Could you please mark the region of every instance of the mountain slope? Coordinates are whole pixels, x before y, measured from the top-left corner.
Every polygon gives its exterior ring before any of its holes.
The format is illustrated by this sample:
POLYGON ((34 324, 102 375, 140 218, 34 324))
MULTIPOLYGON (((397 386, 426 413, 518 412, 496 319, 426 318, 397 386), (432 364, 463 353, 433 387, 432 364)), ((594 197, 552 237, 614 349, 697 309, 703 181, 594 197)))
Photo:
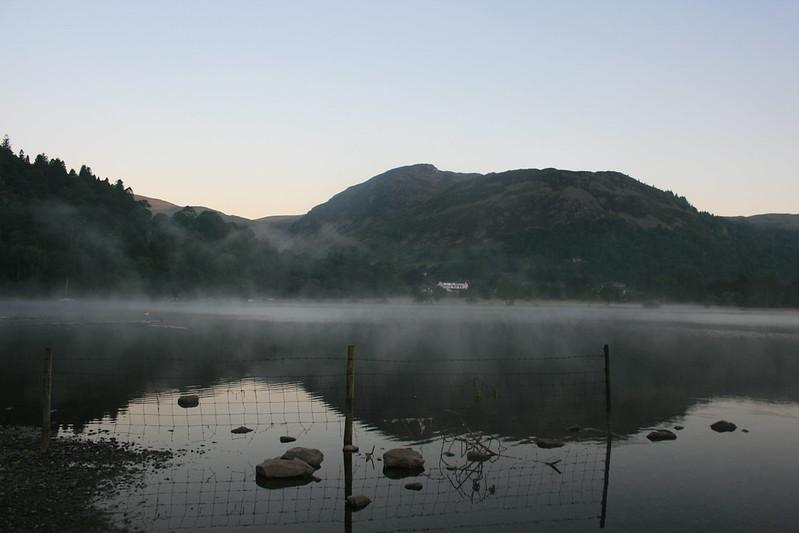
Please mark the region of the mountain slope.
POLYGON ((770 213, 768 214, 761 214, 744 217, 726 217, 728 220, 750 224, 763 227, 768 227, 785 229, 795 231, 799 231, 799 214, 792 214, 770 213))

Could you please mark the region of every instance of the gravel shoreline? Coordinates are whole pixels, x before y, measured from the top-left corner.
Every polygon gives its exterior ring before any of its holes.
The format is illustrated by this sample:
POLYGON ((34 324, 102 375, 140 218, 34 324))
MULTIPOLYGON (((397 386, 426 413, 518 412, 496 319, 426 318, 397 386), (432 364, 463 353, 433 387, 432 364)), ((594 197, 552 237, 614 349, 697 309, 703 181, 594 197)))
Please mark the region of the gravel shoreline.
POLYGON ((93 504, 104 496, 108 496, 122 488, 139 482, 146 470, 163 468, 171 463, 173 456, 172 452, 148 450, 112 439, 92 440, 72 436, 52 438, 48 451, 44 453, 39 452, 40 429, 26 426, 0 426, 0 531, 86 531, 91 532, 126 531, 93 504))

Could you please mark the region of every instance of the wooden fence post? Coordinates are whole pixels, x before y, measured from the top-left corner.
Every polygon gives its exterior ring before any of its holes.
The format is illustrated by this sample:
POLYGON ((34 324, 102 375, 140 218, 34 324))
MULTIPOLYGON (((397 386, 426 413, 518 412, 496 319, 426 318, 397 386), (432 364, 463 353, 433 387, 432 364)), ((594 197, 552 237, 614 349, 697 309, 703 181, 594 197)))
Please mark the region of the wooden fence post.
POLYGON ((606 343, 604 346, 604 367, 606 391, 606 450, 602 499, 601 505, 600 528, 604 529, 606 524, 609 482, 612 441, 611 410, 611 395, 610 372, 609 347, 606 343))
POLYGON ((45 362, 43 376, 42 399, 42 423, 41 446, 41 451, 46 452, 48 448, 51 434, 51 404, 52 382, 52 371, 53 357, 51 349, 49 347, 45 349, 45 362))
POLYGON ((355 349, 354 345, 347 345, 347 352, 346 385, 345 420, 344 445, 352 445, 352 425, 354 401, 354 355, 355 349))

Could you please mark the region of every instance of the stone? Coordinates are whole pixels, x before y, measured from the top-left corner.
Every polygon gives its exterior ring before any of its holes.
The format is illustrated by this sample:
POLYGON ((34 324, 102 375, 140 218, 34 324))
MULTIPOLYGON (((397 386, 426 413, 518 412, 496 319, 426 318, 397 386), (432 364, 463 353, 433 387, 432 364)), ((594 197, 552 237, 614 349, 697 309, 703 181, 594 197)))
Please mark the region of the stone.
POLYGON ((665 429, 658 429, 648 433, 647 437, 649 440, 654 442, 670 440, 676 440, 677 437, 676 434, 669 430, 665 429))
POLYGON ((492 458, 494 454, 488 452, 484 452, 473 450, 467 451, 467 461, 478 462, 486 461, 492 458))
POLYGON ((535 439, 535 443, 539 448, 548 449, 563 447, 565 444, 564 442, 556 439, 546 438, 542 438, 540 437, 535 439))
POLYGON ((288 479, 295 478, 310 477, 315 470, 311 465, 299 459, 292 459, 277 458, 266 460, 256 466, 256 475, 268 479, 288 479))
POLYGON ((747 429, 742 429, 741 431, 744 433, 749 433, 749 430, 747 429))
POLYGON ((178 405, 183 408, 188 408, 197 407, 199 403, 199 396, 195 394, 190 395, 184 395, 179 397, 177 401, 178 405))
POLYGON ((323 453, 317 449, 298 447, 287 450, 280 458, 288 460, 297 458, 315 468, 320 468, 324 457, 323 453))
POLYGON ((369 497, 364 495, 354 495, 346 498, 346 503, 354 510, 359 510, 364 508, 369 505, 371 501, 369 497))
POLYGON ((383 455, 383 463, 386 468, 413 469, 424 468, 424 459, 420 453, 410 448, 396 448, 386 451, 383 455))
POLYGON ((568 428, 568 431, 573 433, 577 433, 581 431, 581 427, 577 425, 573 425, 568 428))
POLYGON ((442 454, 447 457, 452 457, 456 455, 454 453, 450 451, 447 451, 442 454))
POLYGON ((288 443, 296 441, 296 438, 291 436, 281 436, 280 438, 280 442, 283 443, 288 443))
POLYGON ((676 425, 675 427, 674 425, 674 430, 680 431, 684 429, 684 426, 680 425, 676 425))
POLYGON ((360 450, 359 449, 358 447, 350 444, 343 446, 343 452, 348 453, 356 453, 360 450))
POLYGON ((733 423, 724 420, 720 420, 710 425, 711 429, 717 432, 732 432, 736 430, 737 426, 733 423))
POLYGON ((409 490, 418 491, 422 490, 423 486, 421 482, 411 482, 404 485, 404 488, 409 490))
POLYGON ((231 433, 236 434, 245 434, 253 431, 252 429, 244 426, 240 426, 231 430, 231 433))

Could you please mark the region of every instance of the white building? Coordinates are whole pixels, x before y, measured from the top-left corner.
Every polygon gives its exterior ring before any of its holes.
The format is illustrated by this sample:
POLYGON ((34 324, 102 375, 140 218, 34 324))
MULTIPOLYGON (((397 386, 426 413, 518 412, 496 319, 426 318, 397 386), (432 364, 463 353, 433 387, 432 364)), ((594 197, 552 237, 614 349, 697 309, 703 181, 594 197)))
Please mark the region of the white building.
POLYGON ((448 292, 461 291, 469 290, 469 286, 468 282, 438 282, 436 286, 443 288, 448 292))

